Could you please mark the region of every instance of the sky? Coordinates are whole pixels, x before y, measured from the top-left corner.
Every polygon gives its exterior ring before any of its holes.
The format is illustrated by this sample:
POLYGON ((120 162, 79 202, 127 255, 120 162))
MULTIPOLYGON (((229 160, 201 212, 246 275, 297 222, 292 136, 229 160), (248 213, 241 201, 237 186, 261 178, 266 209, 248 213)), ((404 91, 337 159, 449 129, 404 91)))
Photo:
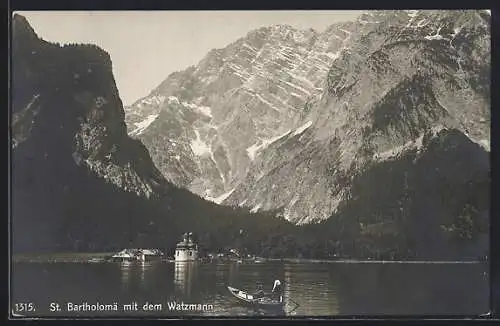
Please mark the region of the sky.
POLYGON ((63 43, 89 43, 97 45, 107 51, 111 56, 115 80, 124 105, 131 105, 137 100, 147 95, 172 73, 196 64, 213 48, 222 48, 245 35, 250 31, 263 26, 286 24, 302 29, 312 28, 321 32, 333 23, 355 19, 361 12, 344 10, 330 11, 323 11, 99 11, 21 11, 16 13, 25 16, 39 37, 49 41, 63 43))

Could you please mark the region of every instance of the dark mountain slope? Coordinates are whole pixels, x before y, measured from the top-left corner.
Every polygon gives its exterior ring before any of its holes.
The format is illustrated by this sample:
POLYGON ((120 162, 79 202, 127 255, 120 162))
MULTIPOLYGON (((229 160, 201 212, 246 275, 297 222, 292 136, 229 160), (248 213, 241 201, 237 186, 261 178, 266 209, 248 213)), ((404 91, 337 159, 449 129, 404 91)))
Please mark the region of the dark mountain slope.
POLYGON ((326 221, 309 227, 319 234, 322 229, 325 239, 338 241, 337 251, 348 256, 368 256, 386 259, 413 257, 432 259, 452 259, 475 258, 488 253, 488 236, 490 212, 490 187, 489 154, 456 129, 444 130, 430 131, 425 134, 420 145, 411 147, 380 163, 369 165, 350 180, 349 200, 339 206, 338 213, 326 221))
POLYGON ((113 250, 126 246, 147 246, 170 248, 182 232, 191 231, 217 239, 208 245, 215 248, 231 244, 233 240, 229 235, 243 228, 258 241, 258 234, 264 234, 263 229, 271 230, 275 227, 287 227, 288 223, 266 216, 251 216, 246 211, 219 207, 168 183, 154 166, 146 149, 140 142, 127 136, 123 109, 113 77, 109 55, 93 45, 67 45, 62 47, 39 39, 23 16, 15 15, 13 20, 12 147, 12 218, 14 251, 63 250, 113 250))

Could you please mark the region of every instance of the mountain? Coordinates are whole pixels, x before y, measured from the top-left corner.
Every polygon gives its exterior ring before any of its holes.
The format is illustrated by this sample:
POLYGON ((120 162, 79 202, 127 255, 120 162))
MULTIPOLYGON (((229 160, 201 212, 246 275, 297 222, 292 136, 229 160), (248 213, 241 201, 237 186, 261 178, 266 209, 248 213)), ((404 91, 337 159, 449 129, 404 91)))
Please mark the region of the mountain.
POLYGON ((155 167, 146 148, 140 141, 128 137, 124 117, 124 111, 112 73, 112 63, 108 54, 97 46, 72 44, 62 46, 47 42, 39 38, 24 17, 16 14, 12 21, 12 50, 11 173, 11 201, 13 245, 14 252, 39 251, 101 251, 116 250, 126 246, 145 246, 171 249, 183 232, 192 231, 202 239, 206 236, 212 240, 207 249, 219 248, 230 244, 233 239, 227 235, 243 229, 258 243, 258 234, 268 237, 261 229, 272 230, 277 227, 288 227, 288 223, 268 216, 251 214, 247 211, 218 206, 169 183, 155 167))
MULTIPOLYGON (((370 174, 384 167, 392 169, 391 162, 408 170, 410 174, 421 175, 419 160, 433 156, 426 167, 436 169, 459 153, 477 158, 452 169, 455 174, 445 177, 437 174, 438 182, 425 178, 414 184, 416 194, 423 189, 443 189, 445 180, 463 191, 463 200, 448 208, 445 215, 451 214, 478 192, 489 198, 490 86, 490 14, 486 11, 452 11, 368 11, 353 22, 333 25, 321 34, 310 31, 298 31, 286 26, 275 26, 254 31, 224 49, 211 51, 197 66, 172 74, 148 96, 126 109, 127 122, 131 136, 142 140, 151 153, 153 160, 167 179, 206 198, 226 205, 247 207, 253 211, 277 210, 288 220, 298 224, 337 220, 355 203, 363 203, 374 214, 394 205, 391 200, 378 203, 359 198, 355 184, 372 181, 370 174), (439 142, 443 139, 460 139, 444 143, 451 146, 425 147, 422 140, 439 142), (481 171, 472 176, 468 173, 470 169, 481 171), (412 160, 404 159, 410 154, 415 156, 412 160), (478 189, 463 188, 472 184, 478 189)), ((379 188, 373 191, 384 192, 391 199, 405 187, 400 179, 389 190, 380 179, 379 188)), ((486 203, 475 203, 481 216, 488 215, 486 203)), ((416 221, 422 217, 415 211, 410 217, 416 221)), ((427 199, 437 205, 438 196, 427 199)), ((420 193, 426 198, 431 196, 431 191, 420 193)), ((429 208, 432 215, 441 213, 429 208)))
POLYGON ((126 119, 130 135, 142 141, 150 151, 153 160, 166 178, 175 184, 216 202, 221 202, 246 176, 254 158, 285 131, 298 125, 303 117, 305 104, 323 91, 329 67, 349 37, 352 23, 342 23, 331 27, 322 34, 312 30, 298 30, 286 25, 259 28, 224 48, 210 51, 198 65, 172 74, 149 95, 126 109, 126 119))

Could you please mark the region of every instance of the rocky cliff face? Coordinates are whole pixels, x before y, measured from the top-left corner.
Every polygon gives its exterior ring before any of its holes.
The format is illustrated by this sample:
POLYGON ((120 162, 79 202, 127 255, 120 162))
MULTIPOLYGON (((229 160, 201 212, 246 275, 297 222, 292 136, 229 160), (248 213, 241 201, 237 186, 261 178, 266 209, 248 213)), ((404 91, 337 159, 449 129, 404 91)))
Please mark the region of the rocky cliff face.
MULTIPOLYGON (((141 116, 141 106, 156 99, 163 104, 146 106, 156 119, 144 130, 130 132, 144 141, 163 174, 178 184, 207 197, 216 197, 223 204, 248 207, 253 211, 277 209, 289 220, 299 224, 320 221, 342 214, 343 209, 360 199, 353 185, 371 180, 367 174, 378 166, 390 167, 387 162, 405 162, 407 171, 416 171, 420 157, 433 157, 426 166, 433 170, 459 153, 476 156, 478 161, 471 161, 454 170, 455 175, 447 177, 461 187, 465 184, 482 184, 481 193, 488 197, 489 192, 485 179, 489 169, 486 159, 490 140, 490 15, 483 11, 373 11, 360 16, 357 21, 345 25, 334 25, 321 35, 302 33, 310 36, 311 52, 303 57, 291 53, 300 53, 304 43, 287 45, 286 37, 261 36, 256 44, 252 36, 264 31, 280 31, 282 27, 263 29, 252 33, 223 50, 213 51, 197 66, 171 76, 154 92, 127 111, 141 116), (228 63, 236 57, 230 50, 238 47, 250 58, 233 67, 230 79, 227 74, 228 63), (431 149, 423 145, 423 140, 439 142, 446 135, 459 141, 431 149), (265 59, 268 65, 256 65, 254 59, 263 57, 259 44, 275 48, 265 59), (247 96, 249 86, 256 80, 263 80, 261 76, 269 76, 266 87, 251 86, 254 92, 247 96), (470 169, 481 169, 481 176, 477 181, 468 173, 470 169), (216 82, 217 88, 202 86, 201 79, 216 82), (403 160, 409 153, 415 153, 413 160, 403 160), (208 62, 219 68, 206 69, 208 62), (211 108, 210 115, 193 113, 207 111, 211 108), (164 168, 161 162, 176 169, 164 168), (291 104, 296 97, 303 100, 291 104), (189 116, 182 120, 176 116, 189 116)), ((401 182, 387 189, 382 182, 378 191, 387 193, 398 192, 405 184, 401 182)), ((392 201, 376 203, 370 201, 370 210, 377 211, 379 206, 392 206, 392 201)), ((413 186, 420 189, 433 188, 421 180, 413 186)), ((481 203, 482 215, 488 209, 481 203)), ((411 218, 419 219, 415 212, 411 218)), ((466 202, 456 202, 461 207, 466 202)))
POLYGON ((160 198, 169 190, 169 186, 161 174, 154 166, 145 147, 138 141, 127 137, 123 108, 114 82, 109 55, 97 47, 85 45, 67 45, 62 47, 39 39, 24 17, 15 14, 12 25, 13 56, 12 83, 12 182, 14 242, 16 249, 78 248, 80 243, 89 248, 115 243, 130 228, 122 223, 139 217, 126 210, 146 199, 160 198))
POLYGON ((150 160, 147 150, 140 142, 127 137, 123 108, 112 76, 111 61, 108 54, 97 47, 85 45, 68 45, 63 47, 40 40, 22 16, 16 16, 13 23, 13 67, 12 144, 15 157, 14 168, 29 168, 21 166, 36 158, 31 157, 44 149, 40 164, 48 165, 50 161, 57 161, 62 157, 72 160, 75 166, 88 169, 107 182, 123 190, 147 197, 163 192, 168 188, 165 180, 150 160))

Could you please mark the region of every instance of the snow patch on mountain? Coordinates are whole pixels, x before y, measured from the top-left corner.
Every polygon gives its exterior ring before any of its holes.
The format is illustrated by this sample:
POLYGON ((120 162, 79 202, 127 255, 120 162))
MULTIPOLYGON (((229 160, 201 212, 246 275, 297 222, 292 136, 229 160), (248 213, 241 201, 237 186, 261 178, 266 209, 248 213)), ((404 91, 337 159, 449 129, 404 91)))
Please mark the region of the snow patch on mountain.
POLYGON ((417 10, 405 10, 405 11, 408 15, 408 16, 412 18, 416 16, 417 15, 419 11, 417 10))
POLYGON ((289 203, 284 209, 283 216, 286 220, 290 220, 289 221, 294 219, 293 216, 293 207, 295 204, 300 198, 298 195, 295 195, 289 203))
POLYGON ((147 117, 147 118, 140 122, 134 124, 136 127, 137 128, 130 132, 131 137, 132 135, 136 136, 142 134, 147 127, 154 121, 155 121, 159 114, 152 114, 147 117))
POLYGON ((197 110, 203 114, 211 118, 212 118, 211 108, 206 106, 199 106, 193 103, 189 103, 184 101, 182 103, 183 106, 191 108, 197 110))
POLYGON ((250 159, 254 160, 256 156, 256 153, 261 150, 264 149, 273 143, 286 136, 290 134, 291 130, 289 130, 284 133, 275 137, 267 139, 264 139, 259 142, 258 142, 247 148, 247 152, 250 159))
POLYGON ((180 102, 178 98, 174 96, 170 96, 168 97, 169 103, 181 104, 180 103, 180 102))
MULTIPOLYGON (((408 142, 400 146, 397 146, 383 152, 373 154, 373 159, 375 160, 382 161, 391 159, 396 157, 401 154, 416 149, 418 153, 423 147, 423 139, 426 133, 425 132, 415 139, 408 142)), ((441 125, 436 125, 430 129, 430 136, 434 137, 442 130, 447 129, 441 125)))
POLYGON ((311 92, 300 86, 296 84, 280 79, 278 80, 302 92, 308 96, 312 95, 311 94, 311 92))
POLYGON ((165 96, 164 96, 158 95, 160 96, 152 96, 141 100, 137 105, 140 108, 144 106, 145 105, 149 106, 152 105, 159 105, 163 103, 165 99, 165 96))
POLYGON ((348 35, 352 34, 351 33, 351 32, 346 30, 342 28, 339 28, 339 30, 347 34, 348 35))
POLYGON ((236 188, 234 188, 229 191, 215 198, 211 197, 205 197, 205 199, 206 199, 213 202, 217 204, 220 204, 233 193, 236 188))
POLYGON ((279 108, 274 105, 270 102, 265 99, 260 95, 256 93, 255 96, 264 103, 268 105, 271 108, 279 112, 280 110, 279 108))
POLYGON ((302 76, 300 76, 292 72, 288 72, 289 75, 293 78, 299 81, 303 82, 307 84, 311 87, 315 87, 313 83, 308 79, 302 76))
POLYGON ((260 145, 256 144, 253 144, 253 145, 247 148, 247 152, 250 159, 253 160, 254 160, 257 152, 260 148, 260 145))
POLYGON ((242 46, 246 48, 255 53, 259 52, 258 51, 257 49, 253 47, 246 43, 245 42, 242 46))
POLYGON ((440 40, 444 39, 444 37, 440 35, 440 32, 442 28, 443 27, 439 27, 436 31, 434 35, 428 35, 424 37, 425 39, 430 40, 440 40))
POLYGON ((251 213, 255 213, 261 208, 262 204, 259 204, 255 206, 250 210, 251 213))
POLYGON ((490 141, 487 139, 482 139, 479 143, 489 152, 490 152, 490 141))
POLYGON ((211 149, 201 138, 198 130, 194 130, 196 137, 196 139, 191 141, 190 145, 192 150, 194 154, 198 156, 202 156, 207 154, 211 154, 211 149))
POLYGON ((309 121, 307 122, 303 125, 294 131, 293 136, 294 136, 298 135, 302 133, 312 125, 312 121, 309 121))

